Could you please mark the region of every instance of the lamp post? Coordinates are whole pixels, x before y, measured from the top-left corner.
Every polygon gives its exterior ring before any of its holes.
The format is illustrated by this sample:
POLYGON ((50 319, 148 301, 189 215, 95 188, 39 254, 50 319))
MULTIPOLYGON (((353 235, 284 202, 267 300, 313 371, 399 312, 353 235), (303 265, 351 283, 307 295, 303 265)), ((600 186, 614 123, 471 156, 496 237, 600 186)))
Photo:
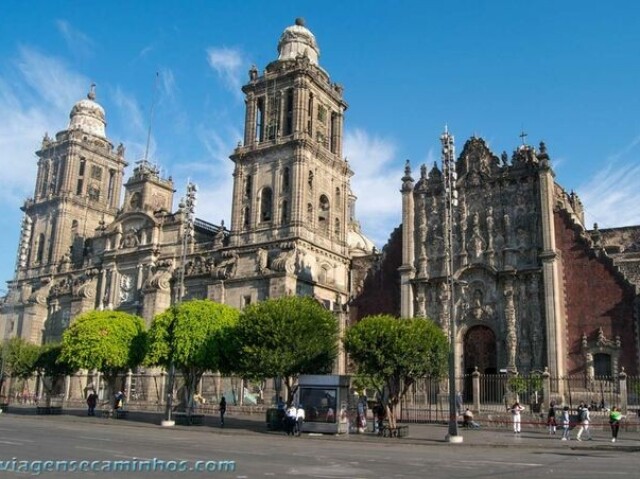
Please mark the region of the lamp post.
POLYGON ((173 316, 168 328, 168 338, 170 346, 169 355, 169 365, 168 377, 166 411, 166 419, 161 422, 161 426, 174 426, 176 422, 172 419, 173 393, 175 375, 174 352, 173 342, 174 336, 175 322, 177 318, 177 308, 184 296, 185 267, 189 244, 193 240, 195 232, 195 209, 197 202, 196 194, 197 192, 197 185, 189 181, 187 185, 186 195, 179 204, 179 210, 182 215, 182 229, 181 260, 178 285, 176 289, 176 294, 173 309, 173 316))
POLYGON ((445 254, 447 273, 447 285, 449 293, 449 331, 450 335, 449 362, 449 417, 447 441, 453 443, 463 443, 463 437, 459 435, 457 417, 456 361, 457 357, 457 328, 455 314, 455 291, 453 237, 454 221, 454 209, 458 206, 457 177, 455 161, 455 153, 454 138, 445 127, 445 131, 441 137, 442 149, 442 164, 444 185, 445 219, 445 254))

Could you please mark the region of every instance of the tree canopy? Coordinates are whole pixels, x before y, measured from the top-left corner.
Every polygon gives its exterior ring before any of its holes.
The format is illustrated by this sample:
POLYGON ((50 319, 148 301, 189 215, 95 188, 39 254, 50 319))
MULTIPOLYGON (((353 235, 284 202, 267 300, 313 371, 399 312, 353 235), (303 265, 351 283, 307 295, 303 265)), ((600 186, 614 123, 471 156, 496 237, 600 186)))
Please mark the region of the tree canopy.
POLYGON ((62 348, 60 359, 74 369, 100 370, 108 379, 118 374, 134 368, 140 365, 145 355, 146 343, 145 326, 142 318, 127 313, 115 311, 90 311, 77 316, 68 329, 63 333, 62 348))
POLYGON ((28 342, 22 338, 18 337, 13 337, 2 346, 0 347, 1 355, 3 362, 3 370, 4 374, 17 378, 26 379, 32 375, 36 368, 35 364, 39 354, 39 346, 33 344, 28 342))
POLYGON ((395 407, 418 378, 429 376, 434 377, 441 377, 446 371, 448 349, 448 342, 442 330, 433 322, 423 318, 399 319, 389 315, 377 315, 366 317, 346 331, 344 342, 345 349, 357 366, 358 373, 369 377, 376 386, 387 410, 391 427, 395 427, 395 407))
POLYGON ((191 300, 172 307, 154 318, 148 333, 148 352, 145 362, 148 364, 162 366, 168 369, 172 364, 184 375, 186 390, 186 404, 190 404, 196 384, 204 373, 209 370, 214 371, 229 372, 231 367, 229 358, 233 347, 232 334, 240 313, 234 308, 207 300, 191 300))
POLYGON ((244 309, 239 320, 236 339, 238 346, 238 369, 243 376, 257 378, 282 377, 289 389, 289 402, 292 398, 292 390, 299 374, 321 374, 331 372, 338 350, 338 324, 334 314, 310 297, 282 297, 253 304, 244 309))

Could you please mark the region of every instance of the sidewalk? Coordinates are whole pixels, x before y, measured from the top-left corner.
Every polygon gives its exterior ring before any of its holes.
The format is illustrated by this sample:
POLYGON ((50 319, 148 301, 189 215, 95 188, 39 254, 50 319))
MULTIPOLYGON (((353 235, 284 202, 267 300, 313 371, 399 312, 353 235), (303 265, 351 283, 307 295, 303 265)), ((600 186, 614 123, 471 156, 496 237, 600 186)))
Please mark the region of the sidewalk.
MULTIPOLYGON (((629 452, 640 452, 640 433, 621 429, 617 443, 612 443, 609 428, 599 424, 590 428, 594 440, 576 441, 576 429, 571 430, 571 441, 561 441, 562 431, 559 427, 555 435, 549 435, 547 429, 524 424, 520 434, 515 435, 510 427, 470 429, 459 427, 459 433, 463 438, 462 444, 452 444, 445 440, 448 433, 448 426, 441 424, 402 423, 409 428, 409 436, 404 438, 385 438, 372 434, 370 424, 366 433, 337 435, 303 434, 303 440, 322 440, 363 442, 382 445, 395 443, 455 447, 517 447, 539 449, 550 449, 619 450, 629 452)), ((119 427, 135 427, 158 428, 164 414, 157 412, 131 411, 128 419, 106 419, 98 417, 86 417, 86 410, 76 409, 65 409, 61 416, 36 416, 33 407, 18 407, 11 408, 11 416, 28 416, 35 419, 62 422, 68 421, 98 424, 107 424, 119 427)), ((267 430, 265 418, 261 415, 253 415, 226 413, 224 429, 219 427, 218 417, 206 416, 204 426, 174 426, 175 430, 213 433, 223 435, 257 435, 286 437, 283 432, 267 430)))

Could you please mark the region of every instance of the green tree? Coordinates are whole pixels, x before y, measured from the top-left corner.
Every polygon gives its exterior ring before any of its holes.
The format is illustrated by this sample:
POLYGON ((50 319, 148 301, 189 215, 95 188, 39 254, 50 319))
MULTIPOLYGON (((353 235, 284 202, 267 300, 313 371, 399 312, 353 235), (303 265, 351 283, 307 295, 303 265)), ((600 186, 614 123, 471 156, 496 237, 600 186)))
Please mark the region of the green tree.
POLYGON ((62 343, 52 343, 43 345, 39 349, 39 353, 35 365, 36 370, 41 374, 43 387, 46 393, 46 406, 50 406, 50 401, 56 381, 59 377, 73 374, 76 371, 66 362, 61 359, 62 351, 62 343))
POLYGON ((156 316, 151 324, 148 335, 149 341, 148 353, 145 362, 151 365, 162 366, 169 369, 173 363, 174 367, 182 373, 185 381, 185 405, 190 413, 194 393, 198 382, 206 371, 229 372, 231 368, 229 359, 233 345, 231 337, 240 313, 232 307, 207 300, 193 300, 181 303, 156 316))
POLYGON ((101 371, 103 375, 111 393, 115 390, 117 377, 130 369, 134 369, 141 364, 146 352, 146 338, 144 320, 137 316, 122 312, 114 311, 90 311, 77 316, 68 329, 63 333, 62 350, 58 360, 65 363, 74 370, 84 369, 101 371))
POLYGON ((315 300, 308 297, 282 297, 253 304, 244 309, 239 320, 236 337, 238 354, 237 369, 244 377, 259 378, 282 377, 288 389, 288 402, 292 402, 294 389, 299 374, 321 374, 331 372, 338 349, 338 324, 334 315, 315 300))
POLYGON ((390 427, 396 428, 395 410, 397 405, 418 378, 430 376, 439 378, 446 372, 448 343, 443 331, 433 322, 425 318, 398 319, 388 315, 376 315, 366 317, 346 331, 344 342, 345 349, 357 366, 358 373, 370 377, 372 384, 376 387, 386 409, 390 427))
POLYGON ((0 391, 6 377, 10 377, 20 379, 24 382, 30 378, 35 371, 35 365, 39 352, 39 347, 19 337, 13 337, 2 345, 2 349, 0 356, 2 359, 2 373, 0 376, 0 391))

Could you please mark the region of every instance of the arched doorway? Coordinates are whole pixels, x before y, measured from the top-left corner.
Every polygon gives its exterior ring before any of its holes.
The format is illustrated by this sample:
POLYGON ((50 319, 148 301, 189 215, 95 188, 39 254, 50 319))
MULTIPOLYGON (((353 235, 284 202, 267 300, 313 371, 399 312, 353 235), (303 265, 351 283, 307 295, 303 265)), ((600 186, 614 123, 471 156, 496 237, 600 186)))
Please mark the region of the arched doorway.
MULTIPOLYGON (((484 326, 474 326, 467 331, 464 341, 464 374, 465 372, 464 397, 465 401, 473 401, 473 390, 471 373, 477 368, 481 374, 497 374, 497 368, 496 340, 494 332, 488 327, 484 326)), ((487 394, 486 390, 480 393, 482 397, 487 394)), ((486 389, 481 387, 481 390, 486 389)))
POLYGON ((474 371, 476 367, 481 374, 497 374, 497 368, 496 340, 494 332, 488 327, 483 326, 474 326, 467 331, 464 342, 464 370, 467 375, 474 371))

